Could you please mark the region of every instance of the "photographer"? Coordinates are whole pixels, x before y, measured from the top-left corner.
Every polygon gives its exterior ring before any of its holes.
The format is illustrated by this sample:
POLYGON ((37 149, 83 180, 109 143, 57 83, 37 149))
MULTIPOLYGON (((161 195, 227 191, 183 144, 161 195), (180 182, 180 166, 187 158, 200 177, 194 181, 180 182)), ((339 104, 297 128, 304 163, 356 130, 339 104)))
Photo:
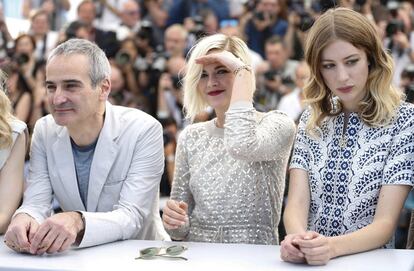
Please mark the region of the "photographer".
POLYGON ((181 25, 179 24, 175 24, 170 26, 165 30, 164 41, 164 50, 171 56, 178 56, 185 57, 187 45, 187 40, 188 34, 187 30, 181 25))
POLYGON ((140 6, 136 1, 132 0, 127 0, 122 3, 122 5, 120 13, 121 17, 121 21, 116 30, 116 36, 119 41, 134 35, 139 31, 141 19, 140 14, 140 6))
POLYGON ((138 96, 141 92, 141 88, 138 82, 139 70, 135 67, 138 60, 138 50, 134 38, 127 38, 122 41, 120 45, 120 50, 116 54, 114 59, 117 66, 121 69, 123 77, 125 78, 125 88, 131 93, 138 96))
POLYGON ((133 94, 131 93, 127 90, 125 88, 126 85, 124 75, 123 75, 120 67, 115 63, 111 63, 111 72, 110 76, 111 86, 111 90, 108 97, 108 101, 112 104, 115 105, 126 106, 129 102, 131 99, 133 94))
POLYGON ((181 87, 180 76, 181 71, 184 69, 185 63, 185 59, 181 57, 173 57, 168 60, 167 65, 167 72, 162 73, 159 80, 157 90, 158 99, 157 104, 157 117, 159 120, 169 118, 171 118, 175 121, 176 125, 180 130, 184 128, 183 103, 183 96, 181 87))
POLYGON ((193 0, 195 1, 187 0, 176 0, 172 5, 168 13, 169 17, 167 21, 167 26, 178 23, 183 24, 186 18, 193 18, 198 15, 201 15, 202 10, 208 9, 213 11, 217 16, 219 21, 229 18, 229 6, 227 1, 219 0, 193 0))
POLYGON ((9 48, 13 43, 13 39, 10 34, 7 25, 5 21, 2 5, 0 3, 0 63, 4 61, 7 57, 9 52, 9 48))
POLYGON ((56 47, 58 40, 58 32, 50 30, 50 27, 48 19, 48 13, 43 10, 37 10, 30 18, 31 23, 29 32, 34 38, 36 42, 36 46, 35 53, 36 59, 40 61, 45 61, 49 53, 52 49, 56 47))
POLYGON ((175 161, 175 157, 177 142, 177 123, 171 118, 159 120, 163 127, 163 132, 164 152, 165 162, 164 169, 165 169, 161 178, 160 185, 160 196, 170 196, 171 189, 174 175, 175 161))
POLYGON ((249 48, 259 53, 263 57, 265 56, 264 51, 264 44, 266 40, 272 36, 277 35, 282 37, 286 34, 288 23, 286 20, 286 15, 287 11, 283 1, 277 0, 258 0, 256 6, 251 15, 251 17, 247 22, 245 28, 245 33, 247 37, 247 43, 249 48))
POLYGON ((257 68, 257 86, 258 90, 255 96, 255 106, 258 111, 267 112, 267 111, 276 109, 281 98, 286 94, 291 92, 294 87, 295 71, 299 61, 289 59, 288 52, 289 52, 284 43, 280 37, 275 36, 266 41, 265 45, 266 61, 257 68))
POLYGON ((22 34, 16 38, 14 50, 11 60, 7 68, 9 75, 8 83, 9 85, 9 92, 8 94, 12 104, 15 116, 27 123, 30 132, 33 127, 37 119, 42 116, 42 106, 45 96, 45 87, 44 89, 45 74, 44 69, 45 65, 45 61, 36 61, 35 56, 35 41, 33 37, 27 34, 22 34))
POLYGON ((304 47, 306 36, 306 32, 312 25, 314 21, 313 12, 306 10, 303 5, 303 1, 298 1, 293 4, 290 12, 288 18, 288 26, 286 34, 284 37, 284 41, 289 52, 288 54, 290 58, 299 61, 303 59, 304 55, 304 47))
MULTIPOLYGON (((414 224, 410 225, 410 217, 412 222, 414 223, 414 209, 414 190, 411 190, 406 200, 402 210, 400 216, 398 224, 395 235, 396 237, 396 248, 401 248, 414 249, 414 230, 414 224), (411 229, 411 240, 408 236, 411 229)), ((414 64, 412 63, 405 67, 401 74, 400 89, 404 91, 407 103, 414 103, 414 64)))
POLYGON ((414 47, 414 36, 411 31, 409 27, 411 21, 410 16, 405 9, 401 8, 400 3, 393 1, 387 3, 388 11, 390 15, 390 19, 387 25, 385 30, 386 34, 384 41, 385 47, 389 49, 392 56, 394 60, 395 68, 393 82, 396 86, 400 85, 400 80, 403 69, 410 63, 414 60, 414 56, 412 50, 414 47))

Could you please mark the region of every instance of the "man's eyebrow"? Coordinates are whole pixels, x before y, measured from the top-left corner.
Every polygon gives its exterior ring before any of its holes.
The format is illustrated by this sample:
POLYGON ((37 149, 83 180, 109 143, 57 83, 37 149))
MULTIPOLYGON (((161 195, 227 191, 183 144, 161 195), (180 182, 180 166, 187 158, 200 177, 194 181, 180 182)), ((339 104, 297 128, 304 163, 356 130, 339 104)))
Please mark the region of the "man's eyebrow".
MULTIPOLYGON (((79 80, 73 79, 67 79, 69 80, 64 80, 61 82, 66 84, 70 83, 74 83, 81 84, 83 83, 79 80)), ((45 83, 46 84, 55 84, 55 82, 46 80, 45 83)))

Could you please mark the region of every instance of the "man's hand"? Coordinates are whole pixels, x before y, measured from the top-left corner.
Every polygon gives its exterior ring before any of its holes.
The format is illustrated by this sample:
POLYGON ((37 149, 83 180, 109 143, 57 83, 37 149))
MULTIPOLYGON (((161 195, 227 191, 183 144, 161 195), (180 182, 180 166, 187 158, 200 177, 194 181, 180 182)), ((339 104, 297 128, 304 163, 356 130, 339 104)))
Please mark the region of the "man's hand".
POLYGON ((30 247, 30 253, 40 255, 46 252, 49 253, 61 252, 67 250, 76 240, 77 236, 84 228, 84 224, 80 213, 76 212, 64 212, 52 216, 44 221, 39 227, 38 230, 32 240, 30 247))
POLYGON ((4 241, 7 246, 17 252, 30 253, 30 248, 31 242, 33 238, 39 227, 39 225, 34 218, 24 213, 20 213, 15 216, 12 220, 5 234, 4 241))

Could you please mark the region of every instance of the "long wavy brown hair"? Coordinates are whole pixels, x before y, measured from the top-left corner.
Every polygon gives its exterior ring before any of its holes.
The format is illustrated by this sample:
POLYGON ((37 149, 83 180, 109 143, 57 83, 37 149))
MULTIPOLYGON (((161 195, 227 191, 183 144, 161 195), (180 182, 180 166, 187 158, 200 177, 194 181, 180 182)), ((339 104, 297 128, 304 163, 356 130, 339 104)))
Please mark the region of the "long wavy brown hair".
POLYGON ((316 21, 310 30, 307 39, 305 49, 305 58, 311 70, 311 77, 309 82, 304 89, 304 95, 307 102, 311 107, 311 115, 307 125, 307 130, 312 133, 319 126, 326 117, 339 114, 342 110, 342 105, 333 103, 332 93, 328 88, 323 79, 321 73, 321 56, 324 49, 332 42, 338 40, 346 41, 366 53, 369 65, 369 72, 365 88, 366 92, 364 98, 360 101, 358 113, 364 122, 371 126, 379 126, 386 125, 394 115, 403 98, 403 93, 391 85, 393 70, 393 62, 391 56, 387 53, 383 47, 375 26, 365 17, 357 12, 346 8, 338 8, 328 10, 321 16, 316 21))

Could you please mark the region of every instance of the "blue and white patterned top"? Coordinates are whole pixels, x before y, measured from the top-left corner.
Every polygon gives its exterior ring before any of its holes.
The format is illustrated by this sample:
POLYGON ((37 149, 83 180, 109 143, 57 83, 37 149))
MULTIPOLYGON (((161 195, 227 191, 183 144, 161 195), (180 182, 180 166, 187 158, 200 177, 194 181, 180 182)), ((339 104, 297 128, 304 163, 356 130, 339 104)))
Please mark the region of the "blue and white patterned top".
MULTIPOLYGON (((414 106, 403 102, 398 109, 398 112, 391 123, 384 127, 371 127, 365 124, 359 117, 357 113, 350 113, 346 130, 342 136, 344 124, 344 113, 334 117, 327 118, 318 129, 321 138, 314 138, 304 131, 310 114, 309 110, 305 111, 301 118, 290 168, 299 168, 308 171, 311 198, 308 222, 308 229, 315 231, 326 236, 337 236, 356 231, 368 225, 373 221, 380 191, 382 185, 414 185, 414 106)), ((394 241, 390 241, 386 246, 391 248, 394 241)))

